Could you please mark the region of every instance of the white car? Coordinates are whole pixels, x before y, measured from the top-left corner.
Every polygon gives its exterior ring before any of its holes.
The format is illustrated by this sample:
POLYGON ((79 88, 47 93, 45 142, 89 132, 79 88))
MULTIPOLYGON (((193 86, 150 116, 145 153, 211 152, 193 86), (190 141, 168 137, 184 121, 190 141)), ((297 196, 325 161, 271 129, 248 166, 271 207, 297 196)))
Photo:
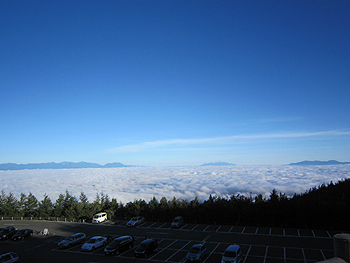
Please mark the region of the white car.
POLYGON ((105 212, 101 212, 96 214, 95 214, 92 219, 92 223, 99 223, 103 222, 107 220, 107 213, 105 212))
POLYGON ((82 245, 81 250, 86 251, 92 251, 107 244, 107 238, 105 237, 99 236, 95 236, 91 238, 87 242, 82 245))
POLYGON ((140 216, 136 216, 138 217, 133 217, 129 222, 128 221, 126 225, 132 227, 134 227, 141 224, 145 221, 145 218, 140 216))

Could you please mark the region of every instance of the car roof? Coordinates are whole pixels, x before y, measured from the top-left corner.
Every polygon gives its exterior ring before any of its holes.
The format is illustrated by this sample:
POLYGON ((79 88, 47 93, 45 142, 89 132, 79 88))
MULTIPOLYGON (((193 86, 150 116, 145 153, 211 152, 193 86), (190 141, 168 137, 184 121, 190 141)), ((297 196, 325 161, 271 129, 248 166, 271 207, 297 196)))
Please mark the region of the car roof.
POLYGON ((197 248, 204 246, 203 244, 196 244, 191 247, 199 247, 197 248))
POLYGON ((228 251, 234 252, 237 251, 240 247, 240 246, 235 244, 236 245, 231 245, 225 250, 228 251))
POLYGON ((151 243, 155 241, 152 239, 146 239, 140 243, 145 243, 143 244, 147 243, 151 243))
POLYGON ((105 237, 99 236, 95 236, 90 238, 93 239, 103 238, 105 237))
POLYGON ((73 236, 86 235, 83 233, 78 233, 70 235, 73 237, 73 236))

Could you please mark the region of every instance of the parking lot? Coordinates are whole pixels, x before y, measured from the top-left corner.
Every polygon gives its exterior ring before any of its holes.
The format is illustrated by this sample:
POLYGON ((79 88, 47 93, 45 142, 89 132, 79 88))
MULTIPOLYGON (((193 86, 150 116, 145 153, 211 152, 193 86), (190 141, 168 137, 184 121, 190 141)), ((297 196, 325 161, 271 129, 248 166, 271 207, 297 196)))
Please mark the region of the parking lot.
POLYGON ((147 222, 137 227, 126 227, 125 221, 107 222, 97 225, 89 224, 37 221, 0 221, 0 227, 11 225, 21 229, 20 224, 26 223, 26 229, 30 226, 34 229, 46 227, 50 229, 50 235, 46 237, 34 236, 27 240, 20 241, 23 245, 10 240, 2 242, 7 251, 13 251, 18 253, 22 262, 32 262, 25 259, 33 259, 40 255, 47 258, 52 262, 171 262, 185 262, 186 255, 194 244, 203 243, 208 248, 208 254, 203 262, 220 262, 222 254, 227 247, 232 244, 240 244, 243 254, 242 263, 275 263, 279 262, 302 263, 321 261, 333 257, 334 253, 332 236, 340 231, 308 230, 248 227, 192 224, 186 224, 180 229, 170 229, 170 223, 156 222, 147 222), (102 247, 92 252, 82 252, 79 245, 66 249, 58 249, 57 244, 64 237, 77 232, 85 232, 88 238, 97 235, 113 235, 117 236, 126 235, 133 235, 135 239, 134 247, 114 256, 105 256, 102 247), (151 237, 157 239, 159 246, 158 251, 144 259, 134 258, 134 251, 137 245, 147 237, 151 237), (21 246, 26 247, 23 251, 15 251, 21 246))

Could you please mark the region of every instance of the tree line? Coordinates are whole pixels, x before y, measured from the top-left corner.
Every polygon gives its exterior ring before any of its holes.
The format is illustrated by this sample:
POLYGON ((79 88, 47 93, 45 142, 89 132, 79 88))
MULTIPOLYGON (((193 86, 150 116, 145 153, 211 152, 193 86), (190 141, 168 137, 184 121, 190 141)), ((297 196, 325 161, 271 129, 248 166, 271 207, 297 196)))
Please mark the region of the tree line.
POLYGON ((52 218, 65 218, 69 220, 90 220, 95 213, 105 211, 111 219, 128 219, 133 216, 140 215, 146 217, 146 220, 168 222, 180 214, 187 223, 222 224, 232 225, 278 227, 287 228, 303 228, 349 230, 348 220, 350 212, 350 179, 345 179, 336 183, 323 184, 310 189, 304 193, 288 197, 283 193, 272 190, 269 197, 265 198, 260 194, 255 196, 233 195, 229 197, 209 196, 208 200, 200 201, 197 197, 191 201, 174 198, 169 200, 163 197, 159 200, 154 197, 148 202, 141 199, 123 204, 103 193, 97 193, 94 201, 90 202, 82 191, 78 198, 74 196, 68 191, 60 195, 54 203, 46 193, 40 202, 31 192, 27 195, 22 193, 18 199, 11 193, 0 192, 0 217, 26 217, 47 219, 52 218))

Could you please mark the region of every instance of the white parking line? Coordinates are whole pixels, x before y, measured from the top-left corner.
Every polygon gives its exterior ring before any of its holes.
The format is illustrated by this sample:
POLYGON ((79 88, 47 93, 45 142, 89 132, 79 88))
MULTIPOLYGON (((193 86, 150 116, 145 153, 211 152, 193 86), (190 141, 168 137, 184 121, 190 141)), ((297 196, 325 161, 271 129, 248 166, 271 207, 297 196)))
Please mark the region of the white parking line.
POLYGON ((307 263, 305 253, 303 248, 301 248, 303 256, 304 262, 307 263))
POLYGON ((191 231, 195 229, 195 228, 199 226, 198 225, 194 226, 191 230, 191 231))
POLYGON ((149 228, 156 224, 156 222, 147 227, 148 228, 149 228))
POLYGON ((206 256, 205 260, 202 262, 205 263, 207 260, 216 249, 221 243, 218 243, 217 245, 210 254, 206 256))
POLYGON ((168 258, 164 261, 167 261, 172 257, 178 253, 180 251, 186 246, 193 241, 188 241, 185 245, 178 250, 168 258))
POLYGON ((178 241, 176 240, 170 244, 166 247, 161 250, 160 250, 155 254, 151 257, 149 258, 150 260, 157 255, 172 245, 176 242, 178 241))
POLYGON ((221 227, 222 226, 219 226, 216 231, 217 233, 221 227))
POLYGON ((233 227, 234 226, 232 226, 228 232, 232 232, 231 231, 233 227))
POLYGON ((266 261, 268 250, 268 246, 266 246, 265 255, 264 254, 264 259, 263 263, 267 262, 266 261))
POLYGON ((167 224, 165 223, 163 224, 156 229, 158 229, 167 224))
POLYGON ((241 233, 243 233, 245 231, 246 227, 244 227, 241 233))
POLYGON ((252 245, 250 245, 246 255, 245 254, 245 258, 243 262, 244 263, 245 263, 246 260, 249 253, 251 249, 252 245))
POLYGON ((320 251, 324 259, 325 261, 326 259, 326 258, 321 248, 320 251))
POLYGON ((260 228, 257 228, 255 232, 256 235, 258 233, 258 229, 260 228))
POLYGON ((206 231, 207 228, 209 228, 209 224, 208 226, 202 231, 206 231))
POLYGON ((206 241, 207 240, 212 236, 210 235, 209 235, 203 240, 202 241, 203 245, 206 241))

